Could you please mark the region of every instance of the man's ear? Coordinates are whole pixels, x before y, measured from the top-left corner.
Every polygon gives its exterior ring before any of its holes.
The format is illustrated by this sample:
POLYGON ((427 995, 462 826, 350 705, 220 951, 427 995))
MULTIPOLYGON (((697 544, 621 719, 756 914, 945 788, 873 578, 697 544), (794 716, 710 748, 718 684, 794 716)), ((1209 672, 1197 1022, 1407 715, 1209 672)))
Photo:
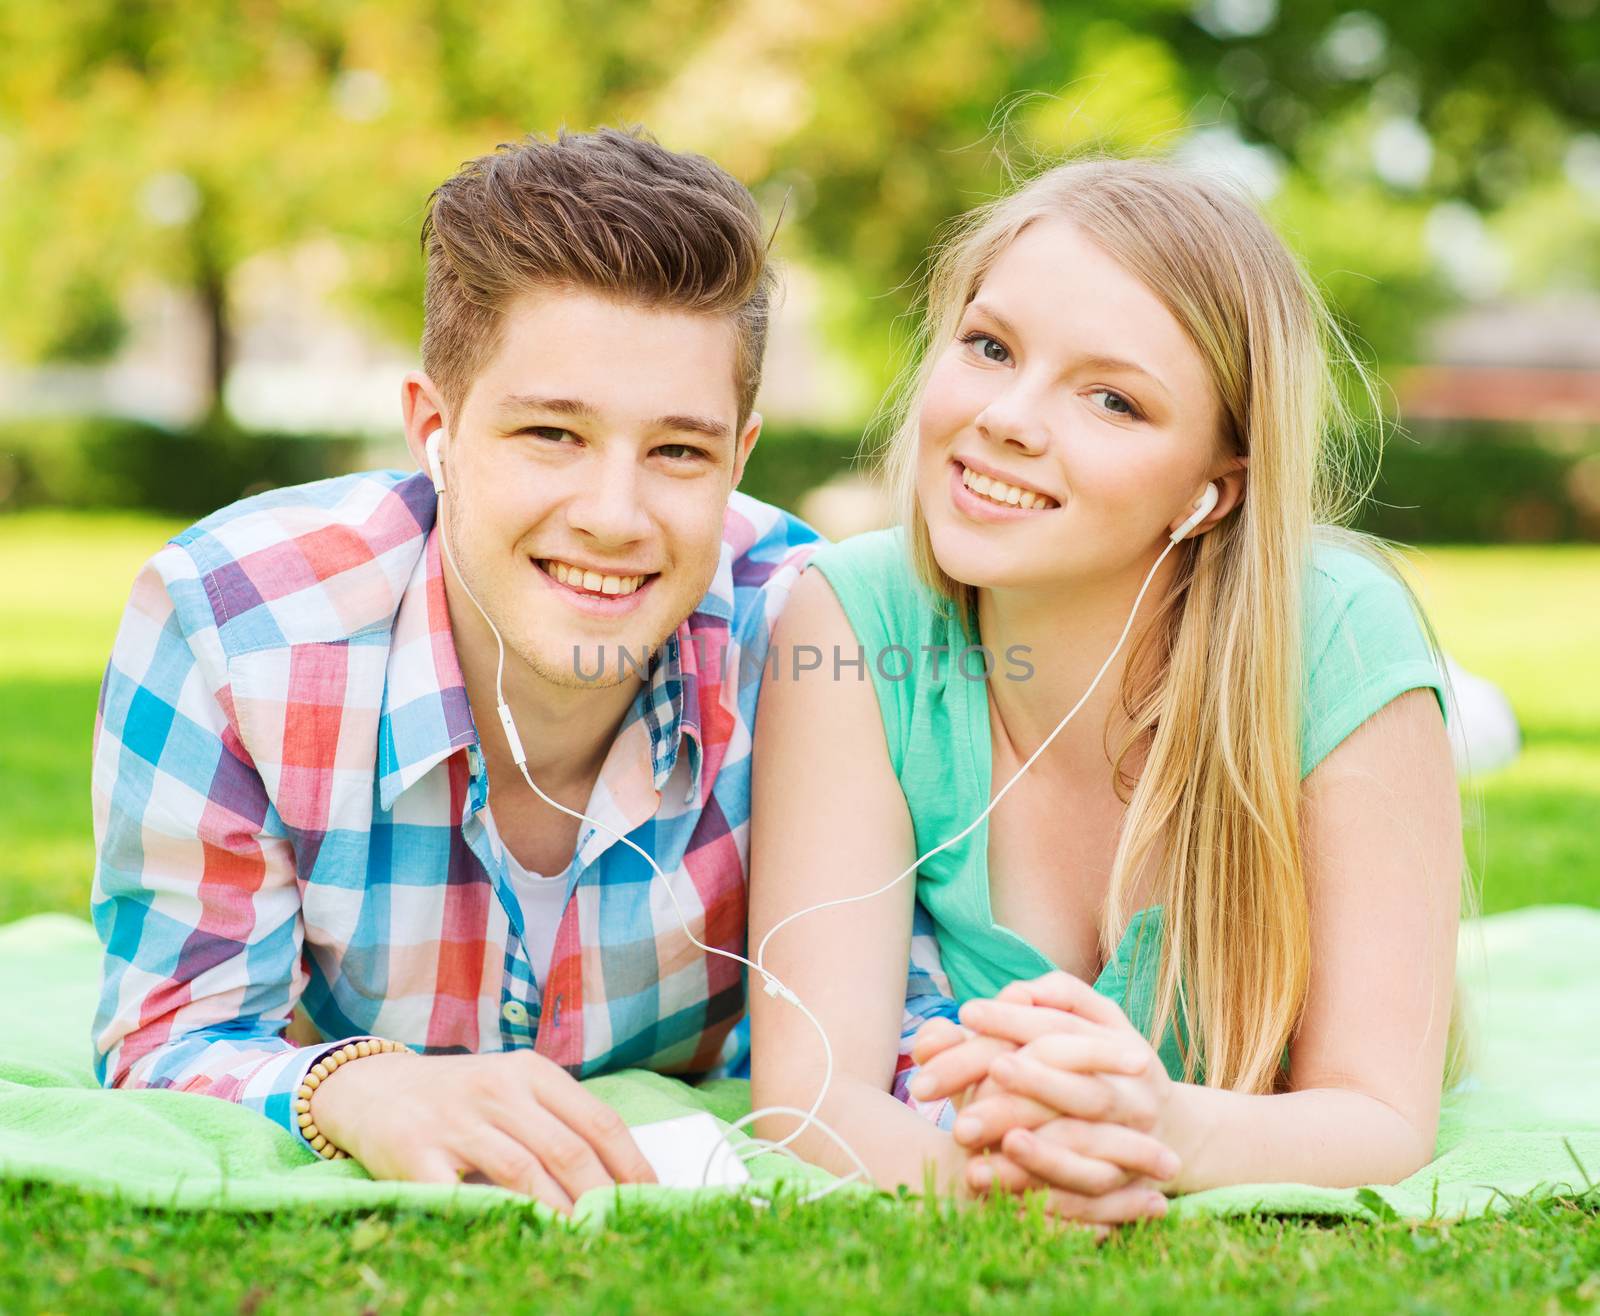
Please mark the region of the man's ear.
POLYGON ((763 419, 760 413, 752 411, 745 428, 736 441, 733 488, 737 488, 741 481, 748 460, 759 438, 763 423, 763 419))
POLYGON ((425 454, 425 444, 435 430, 448 426, 447 415, 442 397, 431 379, 419 370, 406 373, 401 386, 401 402, 407 447, 420 469, 427 471, 428 465, 425 454))

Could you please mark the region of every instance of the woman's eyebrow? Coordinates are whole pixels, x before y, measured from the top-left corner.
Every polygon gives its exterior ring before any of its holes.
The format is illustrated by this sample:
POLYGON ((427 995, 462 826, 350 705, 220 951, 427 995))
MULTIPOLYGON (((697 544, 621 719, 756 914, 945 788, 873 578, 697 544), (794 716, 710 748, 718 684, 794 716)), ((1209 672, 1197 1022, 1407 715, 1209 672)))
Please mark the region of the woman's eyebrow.
MULTIPOLYGON (((1170 400, 1173 396, 1171 391, 1160 378, 1144 367, 1130 360, 1101 354, 1075 360, 1074 367, 1139 374, 1150 381, 1170 400)), ((975 300, 969 304, 969 310, 991 321, 1001 332, 1014 339, 1020 337, 1020 333, 1010 321, 987 303, 975 300)))
POLYGON ((1142 376, 1158 388, 1170 400, 1172 396, 1170 389, 1155 375, 1147 369, 1134 362, 1110 356, 1097 355, 1081 359, 1077 364, 1082 368, 1137 374, 1142 376))

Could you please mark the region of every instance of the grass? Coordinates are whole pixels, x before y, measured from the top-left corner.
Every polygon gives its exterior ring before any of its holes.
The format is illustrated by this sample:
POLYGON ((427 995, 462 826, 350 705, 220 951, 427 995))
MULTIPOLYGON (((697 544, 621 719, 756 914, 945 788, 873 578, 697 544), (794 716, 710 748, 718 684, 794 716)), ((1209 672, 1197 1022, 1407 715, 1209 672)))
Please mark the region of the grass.
MULTIPOLYGON (((690 1215, 625 1214, 594 1236, 545 1226, 516 1209, 467 1222, 390 1210, 349 1215, 177 1213, 143 1210, 53 1187, 0 1183, 0 1311, 423 1311, 498 1308, 620 1312, 686 1310, 938 1312, 948 1309, 1114 1311, 1600 1311, 1600 1201, 1521 1202, 1504 1216, 1448 1224, 1356 1223, 1333 1226, 1298 1219, 1176 1220, 1124 1232, 1099 1249, 1032 1216, 1019 1221, 1000 1211, 882 1210, 867 1202, 788 1206, 763 1214, 734 1203, 690 1215)), ((1600 610, 1584 605, 1600 581, 1600 548, 1450 548, 1418 555, 1418 579, 1442 640, 1455 658, 1508 691, 1527 737, 1518 762, 1477 785, 1482 824, 1468 840, 1489 912, 1549 901, 1600 905, 1600 859, 1591 837, 1600 812, 1600 690, 1591 677, 1600 642, 1600 610)), ((99 677, 134 571, 176 526, 138 517, 32 514, 0 520, 0 854, 0 922, 48 909, 85 915, 91 878, 87 757, 99 677)))

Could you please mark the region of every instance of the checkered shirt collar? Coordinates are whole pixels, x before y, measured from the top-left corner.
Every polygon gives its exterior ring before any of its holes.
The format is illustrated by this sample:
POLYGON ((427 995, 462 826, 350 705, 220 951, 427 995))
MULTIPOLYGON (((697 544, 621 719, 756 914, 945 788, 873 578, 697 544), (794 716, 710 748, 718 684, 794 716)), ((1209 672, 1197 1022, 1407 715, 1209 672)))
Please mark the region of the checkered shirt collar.
MULTIPOLYGON (((387 811, 402 793, 450 754, 479 742, 453 638, 442 571, 438 525, 433 527, 405 589, 397 612, 387 664, 379 731, 379 803, 387 811), (403 715, 412 734, 397 736, 395 717, 403 715)), ((633 706, 649 730, 654 786, 659 792, 675 767, 681 744, 688 741, 692 798, 700 798, 703 755, 698 677, 700 659, 709 651, 724 652, 733 608, 733 581, 730 549, 724 544, 713 586, 689 620, 684 621, 652 657, 648 682, 633 706)), ((532 730, 521 728, 526 740, 532 730)))

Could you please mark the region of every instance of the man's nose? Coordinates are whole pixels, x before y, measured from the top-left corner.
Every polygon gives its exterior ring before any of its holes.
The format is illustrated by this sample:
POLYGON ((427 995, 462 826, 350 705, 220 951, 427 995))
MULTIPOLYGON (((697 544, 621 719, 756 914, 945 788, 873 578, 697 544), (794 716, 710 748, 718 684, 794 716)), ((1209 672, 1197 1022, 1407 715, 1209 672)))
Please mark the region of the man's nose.
POLYGON ((600 543, 610 546, 634 542, 648 534, 649 520, 643 498, 643 489, 637 460, 632 453, 615 452, 585 471, 574 473, 577 486, 566 501, 566 514, 570 528, 600 543))

